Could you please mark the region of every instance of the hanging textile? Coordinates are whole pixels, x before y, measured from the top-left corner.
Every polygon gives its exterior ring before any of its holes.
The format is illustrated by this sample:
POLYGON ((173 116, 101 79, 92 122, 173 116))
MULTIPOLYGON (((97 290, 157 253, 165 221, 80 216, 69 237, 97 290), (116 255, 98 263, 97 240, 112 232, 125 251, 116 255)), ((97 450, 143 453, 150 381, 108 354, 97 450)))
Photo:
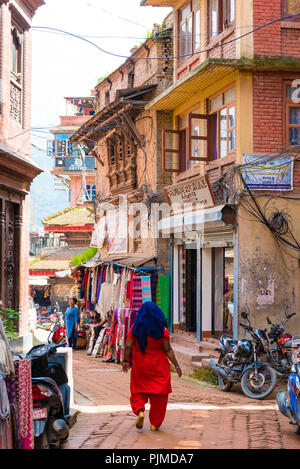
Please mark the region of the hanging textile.
POLYGON ((18 421, 21 445, 21 449, 34 449, 34 438, 33 415, 32 387, 31 378, 31 361, 26 359, 15 362, 15 366, 17 379, 18 410, 18 421))
POLYGON ((132 282, 132 309, 137 312, 143 302, 142 291, 142 287, 141 278, 137 276, 134 276, 132 282))
POLYGON ((19 432, 18 417, 18 398, 17 379, 15 376, 10 378, 6 378, 6 386, 9 400, 10 404, 11 418, 11 422, 13 442, 13 449, 21 449, 21 441, 19 432))
POLYGON ((103 339, 105 331, 104 327, 100 332, 95 344, 91 355, 94 357, 96 357, 100 350, 100 349, 103 339))
POLYGON ((142 299, 143 303, 148 301, 152 301, 151 286, 151 277, 149 276, 143 276, 141 277, 142 293, 142 299))
POLYGON ((158 277, 157 286, 156 299, 156 303, 160 308, 163 312, 166 318, 167 322, 169 322, 170 316, 170 277, 167 275, 161 275, 158 277))
POLYGON ((13 449, 10 422, 10 406, 5 380, 5 376, 2 374, 0 374, 0 449, 13 449))
POLYGON ((152 300, 155 304, 156 302, 156 293, 158 277, 158 275, 156 272, 151 274, 151 288, 152 300))
POLYGON ((6 376, 13 376, 15 371, 14 369, 14 365, 11 352, 10 349, 6 336, 1 318, 0 319, 0 372, 1 372, 6 376))

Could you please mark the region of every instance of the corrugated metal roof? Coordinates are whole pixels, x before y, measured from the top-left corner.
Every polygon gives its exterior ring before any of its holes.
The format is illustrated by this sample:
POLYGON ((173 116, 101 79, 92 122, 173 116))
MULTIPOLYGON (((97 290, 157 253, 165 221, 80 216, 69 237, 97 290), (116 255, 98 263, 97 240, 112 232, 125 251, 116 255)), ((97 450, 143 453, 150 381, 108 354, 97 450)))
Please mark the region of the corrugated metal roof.
POLYGON ((236 68, 230 64, 226 65, 222 62, 222 64, 214 63, 210 59, 199 66, 177 81, 170 87, 147 105, 146 104, 146 109, 164 110, 172 110, 191 98, 195 94, 209 86, 214 82, 221 80, 226 76, 233 72, 236 68))

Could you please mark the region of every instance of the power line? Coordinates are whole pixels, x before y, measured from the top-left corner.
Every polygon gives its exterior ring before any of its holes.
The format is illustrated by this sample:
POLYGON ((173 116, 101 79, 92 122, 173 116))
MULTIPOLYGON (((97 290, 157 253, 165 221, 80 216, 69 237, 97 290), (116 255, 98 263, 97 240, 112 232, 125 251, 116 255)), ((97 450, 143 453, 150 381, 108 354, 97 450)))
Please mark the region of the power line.
POLYGON ((118 54, 108 51, 99 46, 95 43, 84 37, 76 34, 71 33, 67 31, 55 28, 39 26, 32 27, 33 30, 56 31, 82 40, 95 47, 103 53, 112 56, 120 58, 127 59, 131 58, 135 60, 171 60, 183 58, 190 57, 214 50, 237 41, 246 37, 254 33, 271 25, 284 20, 293 18, 300 15, 298 14, 294 14, 292 15, 284 16, 271 21, 267 22, 260 26, 242 35, 221 44, 217 44, 213 46, 206 49, 200 50, 193 53, 186 54, 173 56, 159 57, 141 57, 139 56, 135 57, 118 54))

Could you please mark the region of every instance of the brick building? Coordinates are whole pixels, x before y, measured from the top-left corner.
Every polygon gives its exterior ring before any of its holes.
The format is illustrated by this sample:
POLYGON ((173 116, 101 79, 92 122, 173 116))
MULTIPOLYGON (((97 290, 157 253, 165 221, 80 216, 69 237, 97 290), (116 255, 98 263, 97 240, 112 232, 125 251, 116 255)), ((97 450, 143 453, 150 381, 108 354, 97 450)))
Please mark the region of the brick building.
MULTIPOLYGON (((169 259, 167 241, 154 239, 151 235, 148 222, 149 213, 140 213, 142 203, 145 208, 152 201, 163 200, 162 188, 171 181, 169 175, 161 172, 161 153, 156 146, 161 138, 161 129, 170 126, 169 113, 144 110, 147 104, 171 85, 173 78, 173 63, 167 59, 173 52, 173 33, 172 14, 165 21, 163 27, 154 24, 153 35, 140 46, 131 50, 131 56, 116 70, 95 86, 96 112, 71 138, 71 142, 86 145, 95 156, 97 172, 96 176, 98 220, 102 217, 100 211, 104 203, 110 203, 110 209, 105 211, 117 219, 111 223, 121 224, 119 206, 121 196, 126 196, 128 205, 126 227, 128 233, 121 235, 122 241, 117 235, 110 239, 103 240, 98 244, 102 258, 114 259, 123 257, 152 259, 164 267, 168 268, 169 259), (134 234, 130 229, 139 213, 140 217, 134 234), (162 56, 162 60, 155 59, 162 56)), ((103 237, 103 228, 100 229, 99 237, 103 237)))
MULTIPOLYGON (((171 231, 173 290, 173 329, 189 333, 199 340, 227 332, 239 335, 240 312, 246 309, 257 327, 266 328, 266 314, 273 320, 281 319, 286 305, 290 312, 299 312, 300 305, 299 286, 300 195, 299 188, 300 102, 298 90, 300 74, 300 4, 298 0, 275 0, 271 4, 262 0, 142 0, 142 6, 172 6, 174 11, 175 34, 174 55, 174 84, 146 105, 146 110, 169 113, 172 124, 158 144, 163 155, 163 172, 172 176, 171 194, 182 194, 189 186, 206 180, 206 189, 211 188, 213 197, 207 197, 197 223, 188 222, 189 218, 166 217, 160 225, 162 233, 171 231), (282 230, 279 243, 276 213, 284 218, 292 232, 292 237, 282 230), (265 218, 258 221, 254 214, 257 204, 265 218), (288 239, 296 248, 289 250, 281 244, 288 239), (185 234, 174 236, 183 226, 186 230, 185 234)), ((299 317, 290 322, 290 330, 299 331, 300 323, 299 317)))
POLYGON ((4 307, 9 307, 21 312, 19 324, 19 334, 25 336, 28 331, 28 308, 29 220, 29 192, 31 182, 41 171, 30 158, 31 96, 31 25, 32 19, 37 9, 44 4, 43 0, 16 1, 12 0, 0 0, 0 7, 0 250, 0 299, 4 307))

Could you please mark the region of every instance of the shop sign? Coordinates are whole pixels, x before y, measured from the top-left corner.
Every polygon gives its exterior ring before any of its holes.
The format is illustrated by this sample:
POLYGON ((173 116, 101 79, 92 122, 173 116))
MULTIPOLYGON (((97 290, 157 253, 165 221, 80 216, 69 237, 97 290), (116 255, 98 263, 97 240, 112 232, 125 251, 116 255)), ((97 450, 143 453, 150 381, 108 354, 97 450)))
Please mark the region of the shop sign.
POLYGON ((250 155, 243 154, 243 163, 244 167, 243 176, 248 188, 252 190, 266 190, 289 191, 293 190, 293 158, 276 156, 270 158, 270 156, 250 155))
POLYGON ((215 200, 213 192, 209 181, 206 176, 198 176, 167 187, 164 189, 167 201, 170 206, 179 205, 184 206, 188 204, 198 204, 203 206, 203 208, 210 208, 215 206, 215 200))
POLYGON ((85 157, 84 160, 84 166, 83 164, 83 160, 79 157, 69 157, 65 158, 65 167, 66 171, 81 171, 84 167, 85 166, 86 171, 95 170, 95 159, 92 157, 85 157))

